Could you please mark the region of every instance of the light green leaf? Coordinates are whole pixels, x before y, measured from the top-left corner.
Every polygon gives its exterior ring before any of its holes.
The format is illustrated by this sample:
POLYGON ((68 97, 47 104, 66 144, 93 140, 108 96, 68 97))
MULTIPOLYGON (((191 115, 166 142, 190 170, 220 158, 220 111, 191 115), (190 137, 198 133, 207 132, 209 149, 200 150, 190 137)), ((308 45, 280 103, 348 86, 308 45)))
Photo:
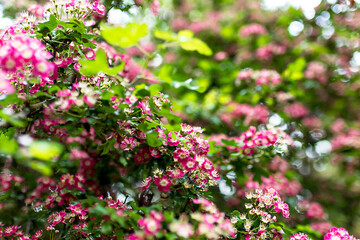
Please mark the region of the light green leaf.
POLYGON ((154 85, 149 86, 150 94, 151 96, 155 95, 159 95, 159 94, 163 89, 163 87, 161 85, 157 84, 152 84, 154 85))
POLYGON ((117 74, 122 71, 125 63, 123 62, 117 66, 112 68, 109 67, 107 63, 107 57, 105 51, 101 49, 99 49, 96 54, 95 60, 91 60, 85 59, 79 61, 81 65, 80 72, 84 75, 88 76, 92 76, 98 74, 99 72, 103 72, 109 75, 113 76, 117 74))
POLYGON ((162 145, 162 141, 157 138, 159 133, 154 131, 149 131, 146 136, 147 144, 152 147, 158 147, 162 145))
POLYGON ((108 43, 125 48, 127 48, 136 45, 141 38, 145 37, 148 33, 148 28, 146 24, 133 23, 129 23, 124 27, 118 26, 114 26, 102 25, 101 28, 101 34, 102 36, 108 43))
POLYGON ((176 41, 177 39, 176 33, 175 35, 174 33, 167 31, 155 30, 154 32, 154 36, 157 38, 167 41, 176 41))
POLYGON ((180 46, 185 50, 190 51, 196 51, 201 54, 208 56, 212 55, 212 51, 208 46, 208 45, 201 40, 196 38, 194 38, 192 39, 184 42, 180 42, 180 46))
POLYGON ((53 172, 51 168, 51 167, 44 163, 35 161, 31 161, 29 164, 30 167, 35 170, 43 174, 43 175, 50 176, 51 176, 53 172))
POLYGON ((31 144, 29 148, 29 152, 31 156, 40 160, 46 161, 50 161, 55 157, 59 155, 60 155, 63 150, 63 146, 59 143, 54 142, 50 142, 42 140, 38 140, 40 141, 35 141, 31 144))
POLYGON ((192 31, 188 30, 182 30, 178 32, 179 40, 180 41, 187 41, 191 39, 192 37, 193 39, 194 33, 192 31))

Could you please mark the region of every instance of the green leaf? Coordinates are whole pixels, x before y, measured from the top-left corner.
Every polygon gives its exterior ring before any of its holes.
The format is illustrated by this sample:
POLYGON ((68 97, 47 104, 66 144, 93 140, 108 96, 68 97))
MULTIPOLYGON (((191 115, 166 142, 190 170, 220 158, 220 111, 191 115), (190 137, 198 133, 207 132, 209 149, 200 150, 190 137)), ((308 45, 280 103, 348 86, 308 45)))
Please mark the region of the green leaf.
POLYGON ((157 38, 167 41, 177 41, 177 37, 176 34, 172 33, 173 32, 159 30, 155 30, 154 32, 154 36, 157 38))
POLYGON ((163 89, 163 87, 161 85, 157 84, 152 84, 154 85, 149 86, 150 94, 151 96, 155 95, 159 95, 159 94, 163 89))
POLYGON ((208 46, 208 45, 201 40, 195 38, 185 42, 181 42, 180 45, 184 50, 191 51, 196 51, 201 54, 204 55, 208 56, 212 55, 212 51, 208 46))
POLYGON ((59 143, 54 142, 50 142, 42 140, 38 140, 40 141, 34 141, 29 147, 29 151, 32 157, 45 161, 50 161, 55 157, 59 155, 60 155, 63 150, 63 146, 59 143))
POLYGON ((196 51, 201 54, 208 56, 212 55, 212 51, 206 43, 201 40, 197 38, 194 38, 194 35, 192 31, 188 30, 184 30, 180 31, 177 35, 173 33, 164 31, 156 30, 154 33, 155 37, 171 42, 178 43, 181 47, 182 48, 187 51, 196 51))
POLYGON ((0 153, 9 154, 14 154, 16 151, 18 147, 18 146, 17 142, 13 139, 12 140, 13 133, 14 135, 15 128, 12 127, 7 130, 4 129, 3 132, 0 132, 0 153))
POLYGON ((50 176, 54 173, 53 172, 50 166, 49 166, 45 163, 35 161, 31 161, 29 164, 30 167, 35 170, 43 174, 43 175, 50 176))
POLYGON ((146 138, 147 142, 150 147, 158 147, 162 145, 162 141, 157 138, 159 133, 154 131, 149 131, 151 132, 147 133, 146 138))
POLYGON ((101 232, 104 234, 110 234, 112 232, 113 228, 110 222, 105 222, 101 227, 101 232))
POLYGON ((38 32, 44 35, 46 35, 57 27, 57 20, 54 15, 50 15, 49 20, 49 21, 41 23, 38 24, 38 28, 39 28, 38 32))
POLYGON ((183 41, 185 42, 192 38, 193 38, 194 34, 192 31, 188 30, 182 30, 178 32, 178 39, 181 43, 183 41))
POLYGON ((85 59, 79 61, 81 65, 80 71, 83 75, 90 76, 96 75, 97 73, 102 72, 106 73, 109 75, 113 76, 117 74, 122 71, 124 66, 125 62, 123 62, 119 65, 115 67, 111 68, 110 69, 107 63, 107 57, 105 51, 101 49, 99 49, 96 54, 95 60, 91 60, 85 59))
POLYGON ((125 48, 127 48, 136 45, 141 38, 145 37, 148 33, 148 28, 146 24, 132 23, 128 23, 125 27, 117 26, 112 26, 104 25, 106 24, 101 25, 101 34, 102 36, 108 43, 125 48))
POLYGON ((289 64, 287 68, 284 72, 283 74, 285 78, 286 77, 290 79, 289 80, 295 81, 299 80, 303 78, 303 71, 306 66, 306 60, 303 58, 299 58, 294 62, 289 64))

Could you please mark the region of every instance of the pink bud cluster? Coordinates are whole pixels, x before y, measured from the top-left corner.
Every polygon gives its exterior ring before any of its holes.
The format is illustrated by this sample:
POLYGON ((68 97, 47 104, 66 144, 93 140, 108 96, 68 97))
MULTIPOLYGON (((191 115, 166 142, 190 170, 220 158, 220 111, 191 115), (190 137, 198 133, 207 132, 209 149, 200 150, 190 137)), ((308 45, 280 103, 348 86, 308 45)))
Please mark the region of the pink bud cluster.
POLYGON ((222 17, 221 13, 215 11, 211 11, 206 15, 204 21, 203 19, 194 21, 189 21, 189 20, 182 17, 178 17, 172 20, 171 22, 171 26, 173 30, 177 31, 185 29, 188 29, 195 33, 195 34, 199 32, 207 30, 213 32, 218 33, 220 29, 220 21, 222 17))
POLYGON ((344 133, 342 132, 336 134, 333 138, 331 142, 333 151, 338 150, 344 147, 351 147, 356 149, 360 149, 360 130, 358 129, 349 129, 348 131, 344 133))
POLYGON ((331 227, 330 223, 325 221, 326 222, 315 222, 310 224, 310 226, 313 230, 318 231, 321 235, 325 235, 327 233, 328 229, 332 228, 331 227))
POLYGON ((340 228, 332 227, 332 228, 328 230, 327 234, 324 236, 324 240, 356 240, 356 238, 355 237, 350 235, 346 229, 342 228, 340 228))
POLYGON ((306 78, 313 79, 317 80, 318 81, 323 84, 327 83, 328 79, 327 76, 326 72, 327 73, 326 65, 320 62, 319 62, 314 61, 309 63, 306 70, 304 74, 306 78))
POLYGON ((259 48, 256 50, 255 54, 258 60, 268 61, 272 59, 274 55, 281 55, 285 53, 286 51, 286 46, 273 43, 271 43, 267 45, 259 48))
POLYGON ((46 51, 45 47, 40 40, 31 38, 27 36, 18 35, 9 40, 6 41, 0 44, 0 63, 4 72, 9 73, 14 73, 18 71, 25 71, 26 68, 30 67, 31 71, 34 76, 38 76, 43 78, 51 76, 54 72, 56 70, 54 64, 48 61, 52 56, 49 52, 46 51))
POLYGON ((44 17, 45 13, 45 10, 43 6, 36 4, 35 4, 31 6, 27 9, 29 13, 30 13, 37 17, 44 17))
POLYGON ((146 235, 149 236, 153 236, 157 234, 162 228, 162 224, 161 224, 165 219, 162 213, 152 210, 150 213, 150 215, 145 218, 140 219, 138 222, 139 226, 143 227, 144 230, 146 235))
POLYGON ((265 27, 259 24, 255 23, 247 25, 246 25, 241 28, 240 32, 240 36, 245 37, 251 35, 263 35, 267 34, 267 31, 265 27))
POLYGON ((23 182, 24 179, 22 177, 11 175, 11 174, 7 172, 3 172, 5 173, 0 174, 0 192, 6 192, 10 190, 11 186, 15 185, 15 184, 23 182))
POLYGON ((221 139, 231 140, 235 140, 238 146, 225 146, 229 151, 236 152, 241 152, 245 155, 253 155, 258 147, 265 146, 275 145, 276 144, 278 137, 269 130, 257 131, 255 127, 251 126, 246 132, 242 133, 240 137, 228 137, 224 135, 212 135, 209 139, 209 141, 215 141, 219 145, 223 145, 221 139))
POLYGON ((302 104, 298 102, 284 106, 284 112, 290 116, 294 118, 301 118, 307 116, 309 112, 307 108, 302 104))
POLYGON ((296 196, 302 190, 302 186, 298 180, 297 179, 289 180, 281 173, 275 173, 267 178, 263 176, 261 178, 261 185, 257 182, 250 179, 246 181, 245 186, 249 189, 256 189, 258 188, 262 189, 269 188, 271 187, 275 189, 283 196, 296 196))
POLYGON ((227 106, 225 112, 222 113, 220 118, 224 122, 230 127, 233 126, 233 121, 244 117, 244 123, 245 125, 249 125, 253 123, 265 123, 268 121, 269 115, 269 111, 266 106, 262 105, 251 106, 247 104, 241 104, 234 102, 230 102, 227 106))
POLYGON ((191 218, 197 221, 198 227, 196 231, 196 235, 204 235, 208 239, 218 239, 222 236, 226 236, 235 237, 236 233, 236 230, 230 220, 230 219, 226 218, 225 214, 217 209, 215 204, 212 202, 203 198, 198 199, 193 199, 193 203, 200 205, 201 212, 196 212, 191 214, 191 218))
POLYGON ((245 70, 241 70, 236 77, 240 80, 255 80, 255 81, 257 85, 272 84, 277 84, 281 83, 282 79, 280 75, 274 70, 270 70, 264 69, 260 70, 244 69, 245 70))

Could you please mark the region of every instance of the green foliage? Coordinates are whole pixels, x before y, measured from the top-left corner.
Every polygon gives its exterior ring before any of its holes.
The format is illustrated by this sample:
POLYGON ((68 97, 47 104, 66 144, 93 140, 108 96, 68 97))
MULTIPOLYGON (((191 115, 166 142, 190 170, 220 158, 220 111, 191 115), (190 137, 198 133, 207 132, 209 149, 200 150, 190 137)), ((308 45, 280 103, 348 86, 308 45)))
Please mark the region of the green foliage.
POLYGON ((16 151, 18 147, 18 145, 15 139, 13 139, 15 131, 15 129, 13 126, 12 128, 4 129, 0 129, 0 155, 1 153, 6 154, 14 154, 16 151))
POLYGON ((127 48, 133 46, 137 44, 141 38, 145 37, 148 33, 148 28, 146 24, 132 23, 128 23, 125 27, 117 26, 112 26, 104 25, 106 24, 101 25, 101 34, 104 39, 109 43, 120 47, 127 48))
POLYGON ((168 42, 159 46, 163 48, 167 46, 167 44, 170 46, 175 43, 176 44, 180 45, 181 48, 187 51, 196 51, 201 54, 204 55, 208 56, 212 55, 212 51, 206 43, 199 39, 194 37, 194 33, 189 30, 183 30, 178 32, 178 34, 173 33, 165 31, 157 30, 154 31, 154 36, 157 38, 167 41, 168 42))
POLYGON ((113 76, 119 73, 123 70, 125 64, 126 63, 122 62, 118 65, 112 68, 109 67, 107 63, 107 57, 105 51, 101 49, 99 49, 96 54, 95 60, 91 60, 85 59, 79 61, 81 65, 80 72, 86 76, 91 76, 95 75, 100 72, 106 73, 107 74, 111 76, 113 76))
POLYGON ((41 140, 37 140, 37 141, 32 142, 30 146, 29 147, 29 152, 31 156, 37 159, 44 161, 50 161, 61 154, 63 150, 63 146, 61 144, 54 142, 50 142, 41 140))

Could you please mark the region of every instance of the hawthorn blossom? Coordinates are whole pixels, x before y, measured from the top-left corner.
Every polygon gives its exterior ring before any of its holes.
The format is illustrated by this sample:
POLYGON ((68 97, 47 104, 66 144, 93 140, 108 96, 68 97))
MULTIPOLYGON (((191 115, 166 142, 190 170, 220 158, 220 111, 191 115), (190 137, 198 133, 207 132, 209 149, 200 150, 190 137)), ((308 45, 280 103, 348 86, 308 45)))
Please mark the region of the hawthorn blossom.
POLYGON ((74 213, 80 215, 84 215, 88 214, 85 212, 88 210, 81 208, 81 203, 78 203, 78 204, 67 207, 67 209, 69 209, 74 213))
POLYGON ((158 190, 161 191, 169 191, 171 186, 171 182, 168 176, 166 175, 161 176, 163 177, 159 177, 154 179, 154 183, 158 186, 158 190))

